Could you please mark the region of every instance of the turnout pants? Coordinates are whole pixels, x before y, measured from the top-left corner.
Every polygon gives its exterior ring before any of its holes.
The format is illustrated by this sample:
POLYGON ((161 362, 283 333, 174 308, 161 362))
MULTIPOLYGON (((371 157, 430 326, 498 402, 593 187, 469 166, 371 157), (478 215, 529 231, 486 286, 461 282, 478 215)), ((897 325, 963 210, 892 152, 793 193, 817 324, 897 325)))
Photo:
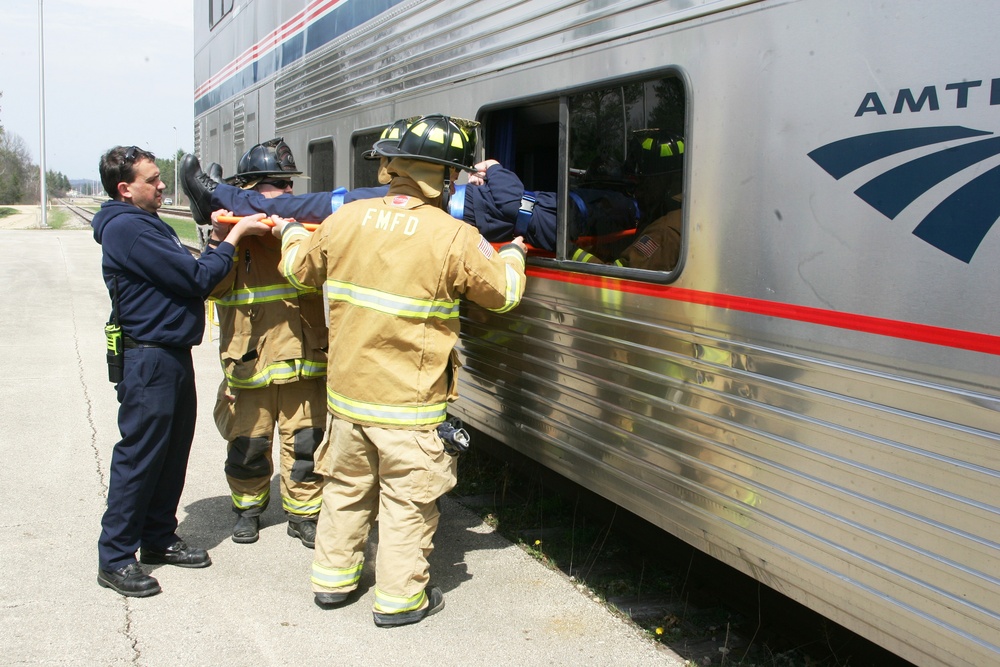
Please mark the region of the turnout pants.
POLYGON ((317 472, 324 476, 323 505, 318 524, 311 579, 314 592, 350 592, 358 586, 364 559, 364 545, 373 521, 378 518, 378 548, 376 560, 375 611, 382 613, 401 613, 425 607, 425 588, 429 580, 428 556, 433 550, 432 540, 440 517, 436 500, 456 485, 457 459, 446 454, 436 431, 401 430, 357 425, 332 416, 327 440, 317 453, 317 472))
POLYGON ((228 441, 225 471, 231 492, 234 512, 248 516, 259 516, 268 505, 270 497, 270 479, 274 471, 272 459, 272 444, 276 425, 279 433, 280 487, 283 508, 291 522, 314 520, 320 509, 322 478, 314 472, 314 454, 323 437, 326 414, 326 396, 325 379, 299 379, 290 383, 269 385, 261 388, 232 390, 233 400, 226 395, 229 390, 226 380, 221 384, 215 411, 216 423, 223 437, 228 441))
POLYGON ((176 542, 177 517, 176 512, 183 487, 194 432, 197 402, 193 365, 190 349, 144 347, 125 350, 124 378, 116 387, 119 404, 118 423, 121 436, 112 453, 107 508, 102 519, 102 529, 98 546, 100 569, 113 570, 136 562, 135 555, 140 546, 160 550, 176 542))

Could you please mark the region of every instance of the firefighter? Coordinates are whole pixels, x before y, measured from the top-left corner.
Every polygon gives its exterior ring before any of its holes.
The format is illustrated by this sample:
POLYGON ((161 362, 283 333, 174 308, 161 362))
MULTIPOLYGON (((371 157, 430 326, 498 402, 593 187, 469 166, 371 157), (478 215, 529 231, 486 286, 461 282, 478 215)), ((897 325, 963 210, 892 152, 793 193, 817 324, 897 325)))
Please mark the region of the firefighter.
POLYGON ((446 420, 447 403, 457 397, 459 305, 463 297, 497 312, 507 312, 519 303, 525 284, 525 249, 520 236, 496 251, 474 227, 455 220, 445 212, 451 181, 459 169, 472 171, 475 138, 448 116, 431 115, 414 122, 394 144, 377 148, 393 178, 385 197, 344 204, 311 234, 300 224, 277 218, 274 233, 282 238, 282 267, 289 282, 301 288, 326 286, 329 301, 330 353, 327 381, 328 408, 332 415, 327 438, 316 455, 317 470, 325 480, 311 580, 316 603, 325 607, 343 604, 358 586, 364 559, 364 543, 377 515, 378 535, 373 616, 377 627, 393 627, 416 623, 444 607, 443 592, 429 583, 428 557, 439 518, 436 500, 456 484, 456 459, 448 454, 435 429, 446 420))
MULTIPOLYGON (((610 264, 639 269, 666 271, 674 269, 680 257, 682 214, 682 174, 685 143, 681 135, 653 129, 635 131, 626 170, 637 179, 636 198, 640 213, 638 228, 634 241, 610 264)), ((571 258, 576 261, 605 264, 601 259, 581 248, 576 248, 571 258)))
MULTIPOLYGON (((296 289, 279 273, 280 245, 272 235, 244 238, 235 250, 233 268, 211 293, 219 313, 221 362, 224 374, 214 413, 218 429, 228 444, 225 470, 236 518, 231 540, 244 545, 259 540, 260 517, 270 502, 270 478, 274 471, 272 448, 275 426, 279 436, 280 499, 287 518, 287 534, 312 549, 321 501, 320 477, 314 472, 313 456, 324 432, 327 328, 321 290, 310 288, 296 289)), ((269 199, 291 191, 291 176, 299 174, 289 147, 279 138, 256 145, 242 156, 235 179, 245 188, 269 199)), ((213 222, 230 211, 218 210, 212 213, 213 222)))
POLYGON ((667 271, 673 269, 679 260, 681 244, 682 200, 682 182, 685 142, 679 134, 655 129, 637 131, 632 135, 633 146, 626 169, 634 173, 637 181, 636 196, 641 215, 635 241, 620 254, 619 263, 632 268, 667 271))

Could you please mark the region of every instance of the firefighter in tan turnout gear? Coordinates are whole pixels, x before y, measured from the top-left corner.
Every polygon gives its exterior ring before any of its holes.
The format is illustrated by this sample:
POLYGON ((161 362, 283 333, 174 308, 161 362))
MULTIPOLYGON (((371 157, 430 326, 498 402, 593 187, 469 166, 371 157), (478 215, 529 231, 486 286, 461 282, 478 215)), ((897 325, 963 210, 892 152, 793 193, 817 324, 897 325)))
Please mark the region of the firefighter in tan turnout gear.
POLYGON ((378 517, 378 549, 375 568, 374 623, 381 628, 417 623, 444 606, 442 590, 429 584, 428 557, 439 518, 436 500, 456 484, 456 458, 447 453, 435 429, 446 420, 447 402, 457 397, 458 358, 453 349, 458 339, 460 299, 467 298, 491 310, 504 313, 519 304, 525 281, 525 251, 520 237, 496 251, 473 226, 452 218, 445 210, 451 181, 458 169, 474 170, 474 136, 447 116, 435 115, 416 120, 396 141, 379 141, 374 149, 389 160, 390 188, 386 197, 346 203, 310 234, 301 225, 278 219, 274 232, 281 235, 283 272, 291 283, 302 289, 325 286, 329 302, 330 352, 326 399, 332 416, 328 437, 316 455, 317 470, 325 480, 311 580, 316 602, 322 606, 342 604, 357 587, 364 562, 364 545, 373 521, 378 517))
MULTIPOLYGON (((287 534, 313 548, 321 499, 321 477, 314 472, 314 454, 323 436, 326 419, 325 392, 327 332, 322 292, 314 288, 297 289, 288 283, 279 270, 280 244, 272 235, 244 238, 235 251, 233 269, 212 293, 219 315, 221 361, 225 377, 220 388, 215 411, 216 424, 228 444, 225 471, 237 519, 231 536, 235 543, 252 543, 258 540, 260 516, 270 501, 270 478, 273 473, 272 444, 276 424, 279 436, 281 505, 288 519, 287 534)), ((241 159, 234 181, 242 187, 254 189, 269 198, 292 192, 291 176, 298 174, 290 149, 280 138, 253 146, 241 159)), ((221 209, 212 213, 213 220, 230 212, 221 209)))

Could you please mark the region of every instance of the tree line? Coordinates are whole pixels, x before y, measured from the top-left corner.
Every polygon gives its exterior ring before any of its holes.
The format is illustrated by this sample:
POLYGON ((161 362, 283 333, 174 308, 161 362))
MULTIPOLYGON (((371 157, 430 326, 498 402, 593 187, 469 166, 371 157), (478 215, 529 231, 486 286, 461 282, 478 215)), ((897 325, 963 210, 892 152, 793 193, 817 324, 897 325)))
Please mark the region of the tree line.
MULTIPOLYGON (((0 205, 15 204, 37 204, 40 196, 38 166, 32 163, 29 151, 23 139, 19 136, 8 131, 0 123, 0 205)), ((46 182, 47 194, 52 197, 63 197, 71 188, 68 177, 62 173, 49 170, 46 174, 46 182)))

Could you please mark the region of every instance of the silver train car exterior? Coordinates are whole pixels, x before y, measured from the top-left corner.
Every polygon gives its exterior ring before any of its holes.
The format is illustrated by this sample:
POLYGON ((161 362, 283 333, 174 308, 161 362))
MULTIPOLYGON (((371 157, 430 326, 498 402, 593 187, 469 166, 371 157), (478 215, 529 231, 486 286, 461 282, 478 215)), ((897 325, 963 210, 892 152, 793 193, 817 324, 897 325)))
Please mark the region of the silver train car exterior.
POLYGON ((920 666, 1000 665, 1000 230, 992 229, 1000 213, 1000 41, 995 39, 1000 10, 992 0, 658 0, 538 0, 497 4, 430 0, 319 0, 305 1, 199 0, 195 3, 196 149, 203 163, 217 161, 231 174, 240 154, 255 142, 282 135, 307 175, 295 187, 314 192, 372 184, 373 173, 358 156, 393 119, 441 111, 480 122, 480 155, 498 158, 520 174, 529 190, 558 192, 560 213, 556 252, 530 256, 526 297, 515 312, 499 316, 471 307, 463 311, 461 398, 452 412, 512 447, 920 666), (682 244, 678 263, 644 270, 610 263, 621 242, 643 236, 645 201, 625 223, 609 199, 588 199, 584 218, 576 205, 579 193, 598 188, 638 200, 635 137, 665 127, 684 138, 681 177, 655 185, 661 195, 677 186, 682 244), (606 263, 572 261, 581 244, 606 263))

